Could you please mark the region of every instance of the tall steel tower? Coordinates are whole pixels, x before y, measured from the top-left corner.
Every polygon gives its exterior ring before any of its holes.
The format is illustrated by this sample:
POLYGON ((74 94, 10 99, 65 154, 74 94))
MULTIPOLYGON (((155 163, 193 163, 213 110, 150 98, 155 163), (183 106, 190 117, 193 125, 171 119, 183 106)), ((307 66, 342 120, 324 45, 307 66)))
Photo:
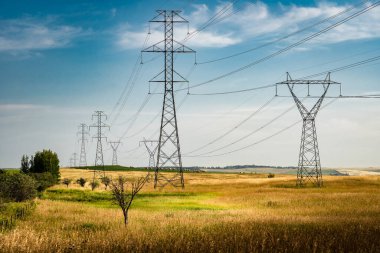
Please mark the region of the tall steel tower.
POLYGON ((187 82, 183 77, 174 70, 174 55, 177 53, 196 53, 193 50, 174 40, 174 23, 189 23, 184 18, 179 15, 180 11, 174 10, 157 10, 158 15, 149 22, 154 23, 164 23, 164 37, 163 41, 157 43, 141 51, 144 52, 164 53, 164 70, 155 76, 150 82, 162 82, 165 86, 159 139, 157 160, 154 181, 154 187, 163 187, 170 184, 176 187, 184 187, 184 183, 180 145, 177 122, 173 83, 178 82, 187 82), (164 174, 160 173, 162 169, 169 169, 176 172, 174 175, 170 173, 164 174))
POLYGON ((110 141, 109 144, 110 144, 113 151, 112 165, 118 165, 117 154, 117 150, 121 142, 119 141, 110 141))
POLYGON ((70 167, 76 167, 77 165, 77 153, 73 153, 71 158, 70 159, 70 167))
POLYGON ((143 139, 145 140, 139 142, 141 143, 139 144, 143 143, 147 150, 149 155, 149 162, 148 169, 151 170, 156 167, 155 164, 155 156, 158 146, 159 145, 155 144, 159 142, 156 140, 147 140, 143 139), (150 145, 148 144, 149 142, 150 144, 150 145))
POLYGON ((88 130, 88 126, 85 124, 83 123, 78 126, 79 130, 77 134, 79 136, 79 140, 81 143, 81 149, 79 162, 79 166, 87 166, 86 151, 86 144, 85 144, 88 140, 87 138, 89 134, 88 130))
POLYGON ((107 141, 107 137, 104 136, 103 132, 103 128, 109 128, 107 129, 111 128, 103 122, 104 117, 106 120, 107 118, 103 111, 95 111, 95 112, 92 116, 92 120, 96 119, 95 123, 90 126, 90 128, 96 128, 97 132, 95 136, 93 136, 93 139, 97 139, 97 144, 95 160, 95 166, 93 178, 93 182, 97 178, 101 178, 105 176, 104 163, 103 152, 102 143, 102 139, 106 139, 107 141))
POLYGON ((287 80, 276 84, 286 84, 300 112, 303 122, 300 150, 297 175, 297 186, 303 186, 310 182, 311 183, 318 187, 324 186, 323 185, 321 166, 317 138, 315 119, 323 101, 331 84, 341 84, 330 80, 330 74, 329 72, 324 80, 293 80, 287 72, 287 80), (310 110, 306 108, 304 104, 300 100, 295 93, 294 85, 307 85, 308 91, 308 97, 310 97, 310 86, 321 85, 323 86, 323 90, 322 95, 319 96, 317 101, 310 110))

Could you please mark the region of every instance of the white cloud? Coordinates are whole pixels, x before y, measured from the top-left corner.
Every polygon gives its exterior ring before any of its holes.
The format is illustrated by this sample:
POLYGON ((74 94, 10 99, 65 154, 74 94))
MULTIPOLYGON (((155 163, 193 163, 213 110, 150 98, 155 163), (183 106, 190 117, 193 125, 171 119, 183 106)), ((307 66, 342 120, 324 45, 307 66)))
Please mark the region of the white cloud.
MULTIPOLYGON (((238 7, 234 6, 226 10, 225 12, 217 22, 198 33, 185 43, 198 48, 205 47, 226 47, 254 39, 262 39, 268 37, 278 37, 292 32, 307 26, 315 22, 331 16, 344 10, 351 7, 347 5, 338 5, 334 3, 324 2, 312 7, 305 7, 293 5, 289 6, 281 5, 279 11, 274 11, 270 9, 268 5, 262 2, 253 3, 243 3, 242 10, 238 11, 238 7)), ((380 10, 376 8, 348 22, 313 40, 313 43, 323 44, 336 43, 351 40, 374 38, 380 38, 380 10)), ((182 14, 190 23, 190 32, 195 31, 226 6, 230 6, 231 2, 224 2, 217 6, 212 10, 205 4, 199 4, 193 5, 194 10, 189 13, 182 14)), ((140 48, 145 40, 146 32, 134 31, 129 27, 125 26, 123 29, 119 30, 119 38, 118 43, 121 48, 126 49, 140 48)), ((156 27, 152 29, 151 43, 157 42, 163 40, 163 32, 156 27)), ((187 27, 183 26, 177 26, 175 31, 176 39, 180 40, 186 37, 187 31, 187 27)), ((358 10, 358 8, 338 18, 331 21, 330 24, 339 20, 358 10)), ((326 23, 315 28, 314 32, 330 25, 326 23)))
POLYGON ((0 104, 0 111, 19 111, 28 110, 39 109, 48 108, 47 106, 32 104, 0 104))
POLYGON ((20 19, 0 20, 0 51, 5 51, 10 52, 40 50, 65 47, 69 46, 73 39, 83 34, 82 28, 65 25, 56 25, 54 18, 47 18, 43 20, 32 18, 22 18, 20 19))
MULTIPOLYGON (((236 44, 240 42, 240 39, 234 37, 232 32, 223 34, 219 34, 216 32, 203 32, 198 34, 196 38, 186 41, 186 45, 191 47, 193 46, 198 48, 203 47, 223 47, 236 44)), ((124 26, 118 30, 119 36, 117 43, 123 49, 140 49, 143 47, 145 40, 147 36, 147 32, 143 32, 131 31, 128 26, 124 26)), ((149 37, 149 41, 146 45, 146 47, 159 42, 164 39, 163 35, 163 31, 158 28, 152 28, 149 37)), ((180 42, 186 37, 187 33, 187 27, 178 27, 175 31, 176 36, 175 39, 180 42)))

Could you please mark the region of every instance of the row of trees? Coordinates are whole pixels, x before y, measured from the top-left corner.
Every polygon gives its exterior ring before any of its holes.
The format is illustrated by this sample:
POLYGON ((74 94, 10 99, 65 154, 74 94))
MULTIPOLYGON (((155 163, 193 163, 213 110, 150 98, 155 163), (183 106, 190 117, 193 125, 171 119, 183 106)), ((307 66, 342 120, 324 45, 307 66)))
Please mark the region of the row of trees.
MULTIPOLYGON (((100 179, 100 180, 102 184, 104 184, 106 191, 111 182, 111 180, 109 177, 105 176, 100 179)), ((81 177, 82 178, 77 179, 76 182, 78 184, 82 187, 83 187, 86 185, 87 181, 86 179, 81 177)), ((95 181, 90 182, 91 189, 93 190, 98 187, 100 186, 99 182, 95 180, 95 181)), ((68 178, 64 178, 62 181, 62 183, 66 185, 68 189, 68 187, 73 181, 73 180, 68 178)))

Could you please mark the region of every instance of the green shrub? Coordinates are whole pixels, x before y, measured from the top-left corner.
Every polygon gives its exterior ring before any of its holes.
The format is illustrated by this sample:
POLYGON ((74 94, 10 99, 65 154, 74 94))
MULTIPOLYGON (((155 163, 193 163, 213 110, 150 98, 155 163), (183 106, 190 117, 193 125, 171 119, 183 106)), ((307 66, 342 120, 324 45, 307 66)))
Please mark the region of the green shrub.
POLYGON ((100 186, 98 185, 100 185, 98 181, 94 180, 96 181, 92 181, 90 184, 92 190, 93 190, 98 187, 100 186))
POLYGON ((19 202, 27 200, 32 199, 36 196, 36 182, 34 179, 27 175, 19 173, 4 173, 0 175, 0 197, 14 201, 19 202))
POLYGON ((107 188, 110 184, 111 183, 111 179, 109 177, 105 176, 101 178, 101 182, 105 185, 105 189, 107 190, 107 188))
POLYGON ((62 180, 62 183, 66 185, 68 189, 69 184, 72 182, 72 179, 66 178, 62 180))
POLYGON ((80 178, 76 181, 77 183, 78 184, 82 187, 84 187, 87 181, 87 180, 83 178, 80 178))
POLYGON ((35 179, 36 183, 37 191, 40 193, 47 189, 48 187, 52 186, 57 183, 55 176, 54 176, 49 172, 46 172, 42 173, 29 173, 30 176, 35 179))

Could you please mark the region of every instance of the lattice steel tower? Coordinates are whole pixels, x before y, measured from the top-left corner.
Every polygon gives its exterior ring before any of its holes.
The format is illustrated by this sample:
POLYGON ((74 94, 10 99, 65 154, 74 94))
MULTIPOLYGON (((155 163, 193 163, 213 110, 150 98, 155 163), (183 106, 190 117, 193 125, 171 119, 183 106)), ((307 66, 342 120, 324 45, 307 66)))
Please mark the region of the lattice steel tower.
POLYGON ((311 183, 318 187, 324 186, 323 185, 321 166, 317 138, 315 119, 327 92, 331 84, 341 84, 330 80, 330 74, 329 72, 324 80, 292 80, 288 72, 287 75, 287 80, 276 84, 286 84, 300 112, 303 122, 300 150, 297 175, 297 186, 303 186, 310 182, 311 183), (310 110, 308 110, 295 93, 294 89, 295 85, 307 85, 308 91, 308 98, 310 95, 310 85, 323 85, 323 91, 322 95, 318 96, 318 100, 310 110))
POLYGON ((143 143, 147 150, 149 155, 149 162, 148 169, 151 170, 156 167, 155 164, 155 156, 158 146, 158 141, 156 140, 147 140, 143 139, 145 140, 139 142, 141 143, 139 144, 143 143), (150 145, 148 144, 149 142, 150 144, 150 145))
POLYGON ((70 167, 76 167, 77 163, 77 153, 73 153, 71 158, 70 159, 70 167))
POLYGON ((174 70, 174 57, 175 53, 196 53, 193 50, 174 40, 174 23, 189 23, 179 15, 180 11, 172 10, 157 10, 158 15, 151 20, 152 23, 164 23, 164 40, 153 45, 141 51, 144 52, 164 53, 164 70, 155 76, 150 82, 163 82, 165 86, 160 131, 156 168, 155 167, 154 187, 163 187, 170 184, 176 187, 184 187, 184 183, 180 145, 177 122, 173 84, 176 82, 187 82, 183 77, 174 70), (164 174, 160 173, 162 169, 171 169, 177 172, 175 175, 164 174))
POLYGON ((77 134, 79 136, 79 140, 81 143, 81 149, 79 162, 79 166, 87 166, 86 151, 86 144, 85 144, 88 140, 87 138, 89 134, 88 130, 88 126, 85 124, 83 123, 78 126, 79 130, 77 134))
POLYGON ((104 163, 103 152, 102 143, 102 139, 106 139, 107 141, 107 137, 104 136, 103 132, 103 128, 109 128, 107 129, 111 128, 103 122, 103 118, 107 119, 107 117, 104 113, 103 111, 94 111, 96 112, 92 115, 92 119, 93 121, 95 117, 96 118, 96 122, 92 125, 91 124, 90 128, 96 128, 97 132, 95 136, 93 136, 93 139, 97 139, 97 144, 95 160, 95 166, 93 178, 94 182, 97 177, 101 178, 105 176, 104 163))
POLYGON ((117 150, 119 146, 122 143, 119 141, 110 141, 109 144, 110 144, 113 151, 112 164, 113 165, 118 165, 117 154, 117 150))

